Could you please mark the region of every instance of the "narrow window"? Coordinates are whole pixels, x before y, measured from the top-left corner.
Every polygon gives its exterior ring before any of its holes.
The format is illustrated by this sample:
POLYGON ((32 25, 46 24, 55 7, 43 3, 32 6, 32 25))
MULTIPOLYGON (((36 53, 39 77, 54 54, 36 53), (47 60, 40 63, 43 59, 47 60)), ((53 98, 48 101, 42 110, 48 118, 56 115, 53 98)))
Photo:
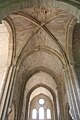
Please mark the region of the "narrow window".
POLYGON ((45 108, 41 107, 39 109, 39 119, 44 119, 44 109, 45 108))
POLYGON ((47 119, 51 119, 51 113, 50 109, 47 109, 47 119))
POLYGON ((32 119, 37 119, 37 111, 38 110, 34 109, 32 111, 32 119))

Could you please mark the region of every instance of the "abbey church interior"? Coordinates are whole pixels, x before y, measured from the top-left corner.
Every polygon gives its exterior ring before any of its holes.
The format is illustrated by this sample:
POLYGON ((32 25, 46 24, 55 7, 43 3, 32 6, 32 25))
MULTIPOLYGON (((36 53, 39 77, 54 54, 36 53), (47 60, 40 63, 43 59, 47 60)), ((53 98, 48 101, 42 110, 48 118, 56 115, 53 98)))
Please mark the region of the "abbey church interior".
POLYGON ((80 0, 0 0, 0 120, 80 120, 80 0))

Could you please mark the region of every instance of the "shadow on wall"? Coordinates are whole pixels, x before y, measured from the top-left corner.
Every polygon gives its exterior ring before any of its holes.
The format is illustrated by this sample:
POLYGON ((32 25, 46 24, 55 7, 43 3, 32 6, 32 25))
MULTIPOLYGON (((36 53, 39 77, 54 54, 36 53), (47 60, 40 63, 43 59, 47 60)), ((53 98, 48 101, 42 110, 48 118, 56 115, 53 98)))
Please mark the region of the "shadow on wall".
POLYGON ((80 87, 80 23, 77 23, 74 28, 73 35, 73 44, 72 42, 73 48, 73 55, 75 63, 76 75, 77 73, 79 85, 80 87))

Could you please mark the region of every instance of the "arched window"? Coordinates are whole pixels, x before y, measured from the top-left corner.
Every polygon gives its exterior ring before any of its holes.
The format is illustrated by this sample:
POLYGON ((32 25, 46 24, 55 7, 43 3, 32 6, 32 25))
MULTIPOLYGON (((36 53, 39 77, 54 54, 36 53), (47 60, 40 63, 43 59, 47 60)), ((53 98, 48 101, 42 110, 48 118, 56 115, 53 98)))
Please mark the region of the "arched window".
POLYGON ((34 109, 32 111, 32 119, 37 119, 37 111, 38 110, 34 109))
POLYGON ((45 108, 41 107, 39 109, 39 119, 44 119, 44 109, 45 108))
POLYGON ((47 109, 47 119, 51 119, 51 110, 49 109, 47 109))
POLYGON ((51 120, 52 118, 51 112, 53 107, 52 108, 52 103, 49 98, 45 95, 41 94, 42 95, 39 95, 33 98, 31 102, 30 109, 30 115, 29 113, 30 118, 28 119, 33 120, 46 120, 44 119, 48 120, 51 120))

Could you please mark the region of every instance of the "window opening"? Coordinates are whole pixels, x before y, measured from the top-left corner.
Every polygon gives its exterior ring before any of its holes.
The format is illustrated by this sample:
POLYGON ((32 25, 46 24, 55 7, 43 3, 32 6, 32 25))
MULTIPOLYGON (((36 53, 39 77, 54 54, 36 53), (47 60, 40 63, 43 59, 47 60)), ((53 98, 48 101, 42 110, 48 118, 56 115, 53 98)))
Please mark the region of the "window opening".
POLYGON ((37 111, 38 110, 34 109, 32 111, 32 119, 37 119, 37 111))
POLYGON ((50 109, 47 109, 47 119, 51 119, 51 113, 50 109))
POLYGON ((53 119, 52 110, 52 104, 48 97, 45 95, 42 96, 42 95, 43 94, 39 95, 33 98, 31 102, 30 109, 30 115, 29 113, 30 120, 49 120, 53 119))
POLYGON ((44 119, 44 109, 45 108, 41 107, 39 109, 39 119, 44 119))
POLYGON ((44 99, 39 99, 39 104, 43 105, 44 103, 44 99))

